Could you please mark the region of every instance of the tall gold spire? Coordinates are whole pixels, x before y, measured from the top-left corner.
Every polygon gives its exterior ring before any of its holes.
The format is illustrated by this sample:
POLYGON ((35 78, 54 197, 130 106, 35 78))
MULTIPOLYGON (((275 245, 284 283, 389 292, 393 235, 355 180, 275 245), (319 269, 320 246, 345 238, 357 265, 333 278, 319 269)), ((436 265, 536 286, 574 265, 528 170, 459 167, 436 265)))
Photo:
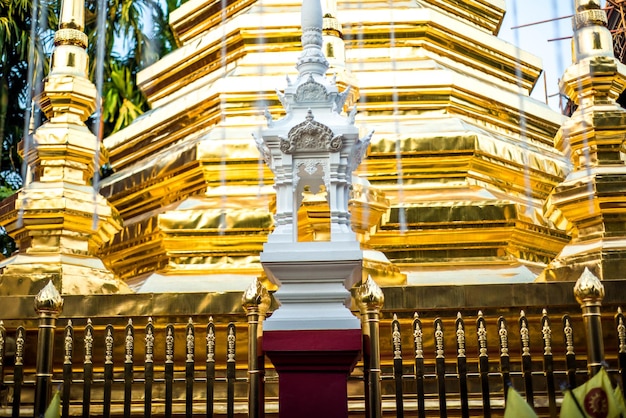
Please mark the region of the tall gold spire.
POLYGON ((77 0, 63 0, 61 8, 59 30, 55 33, 50 73, 44 82, 44 91, 37 100, 48 120, 34 132, 32 143, 24 145, 24 159, 32 170, 32 179, 25 179, 26 186, 13 200, 5 201, 1 210, 5 215, 0 222, 19 244, 19 253, 1 264, 0 294, 36 294, 50 279, 63 294, 110 293, 128 290, 127 286, 119 282, 96 255, 98 248, 120 230, 120 221, 116 210, 101 196, 95 193, 90 183, 95 169, 105 162, 97 139, 84 123, 96 107, 97 92, 94 84, 87 77, 88 70, 87 37, 84 33, 84 3, 77 0))
POLYGON ((626 260, 626 202, 623 185, 626 180, 626 166, 623 159, 624 145, 624 132, 626 128, 626 111, 617 104, 616 100, 626 87, 626 67, 614 57, 611 33, 606 26, 607 18, 598 0, 575 0, 576 13, 573 19, 574 34, 572 43, 573 63, 565 72, 560 83, 561 90, 576 103, 577 109, 569 120, 563 124, 555 139, 555 145, 569 156, 573 169, 564 181, 555 187, 545 206, 545 213, 572 236, 572 240, 548 267, 541 277, 547 280, 577 280, 586 266, 603 280, 623 278, 620 268, 626 260))

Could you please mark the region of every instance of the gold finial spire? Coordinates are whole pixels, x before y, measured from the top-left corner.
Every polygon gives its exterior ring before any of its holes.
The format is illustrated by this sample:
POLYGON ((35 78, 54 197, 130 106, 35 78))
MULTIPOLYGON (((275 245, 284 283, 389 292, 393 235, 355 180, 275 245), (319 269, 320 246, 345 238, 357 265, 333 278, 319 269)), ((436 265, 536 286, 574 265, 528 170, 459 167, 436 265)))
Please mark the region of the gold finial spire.
POLYGON ((74 29, 82 32, 84 29, 84 2, 76 0, 63 0, 62 2, 59 23, 59 29, 74 29))

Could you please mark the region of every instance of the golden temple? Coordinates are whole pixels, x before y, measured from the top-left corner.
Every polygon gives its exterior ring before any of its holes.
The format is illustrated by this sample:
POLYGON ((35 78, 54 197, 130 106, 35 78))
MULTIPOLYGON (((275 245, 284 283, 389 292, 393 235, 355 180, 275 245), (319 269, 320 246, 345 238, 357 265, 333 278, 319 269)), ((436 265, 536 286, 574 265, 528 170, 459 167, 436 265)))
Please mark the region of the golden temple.
MULTIPOLYGON (((343 106, 363 131, 374 131, 368 158, 357 170, 350 205, 353 226, 366 253, 363 270, 384 286, 456 283, 505 283, 541 280, 574 280, 586 265, 605 279, 616 278, 624 249, 619 200, 623 112, 615 100, 622 90, 623 65, 613 57, 610 33, 600 38, 601 46, 588 53, 584 21, 577 33, 581 49, 563 78, 563 92, 582 105, 569 120, 529 96, 542 70, 539 59, 497 38, 505 10, 503 1, 490 1, 394 3, 393 11, 375 3, 326 1, 324 5, 324 50, 338 86, 351 86, 343 106), (606 190, 602 192, 576 192, 576 198, 559 197, 582 181, 606 190), (586 169, 588 181, 575 174, 586 169), (587 149, 599 149, 582 158, 587 149)), ((103 150, 75 150, 69 141, 64 155, 56 150, 64 134, 53 130, 66 129, 73 138, 91 134, 73 132, 90 113, 89 82, 84 80, 85 57, 67 72, 64 48, 80 48, 80 42, 63 41, 64 32, 81 30, 81 24, 68 23, 59 30, 52 72, 40 102, 51 121, 38 130, 26 157, 33 168, 33 179, 17 198, 6 203, 2 222, 20 243, 20 253, 4 267, 2 294, 33 293, 38 286, 15 289, 13 278, 29 272, 34 254, 45 253, 51 270, 68 263, 60 258, 82 253, 101 259, 115 278, 98 279, 113 283, 113 287, 84 283, 80 273, 66 273, 62 293, 113 292, 124 283, 137 292, 243 290, 253 278, 264 276, 257 256, 273 225, 274 193, 271 174, 262 162, 250 135, 267 123, 263 113, 282 115, 280 87, 292 71, 300 43, 298 25, 284 25, 299 13, 299 3, 231 1, 223 12, 218 3, 194 0, 171 13, 171 24, 180 48, 138 74, 138 84, 153 107, 130 126, 103 140, 103 150), (41 211, 51 212, 75 187, 87 185, 93 170, 89 162, 96 155, 108 159, 115 173, 100 183, 100 192, 110 206, 90 205, 91 193, 68 202, 84 201, 85 209, 69 209, 64 218, 46 220, 41 211), (114 218, 87 244, 69 214, 76 210, 89 227, 91 213, 114 218), (76 106, 56 109, 55 80, 71 72, 76 106), (30 210, 27 202, 38 201, 42 186, 52 201, 30 210), (65 127, 60 128, 52 115, 62 113, 65 127), (54 156, 45 156, 48 142, 54 156)), ((312 191, 302 205, 300 227, 313 240, 324 240, 328 211, 312 191)))
MULTIPOLYGON (((626 87, 626 67, 615 58, 606 16, 597 0, 575 0, 573 62, 561 79, 560 89, 575 103, 576 111, 568 118, 530 96, 541 73, 541 59, 498 38, 505 11, 505 0, 423 0, 386 2, 342 0, 323 0, 323 50, 329 65, 326 76, 340 98, 332 110, 357 127, 362 138, 370 138, 367 156, 353 173, 349 204, 351 225, 363 253, 363 283, 382 287, 387 303, 383 309, 401 313, 400 322, 409 323, 408 312, 422 308, 440 312, 480 309, 509 316, 513 310, 552 304, 562 314, 575 302, 570 289, 583 273, 606 283, 608 305, 615 307, 624 301, 622 269, 626 262, 626 164, 626 111, 616 102, 626 87)), ((301 51, 300 0, 190 0, 171 13, 170 24, 179 48, 137 74, 137 82, 152 107, 129 126, 99 142, 83 123, 96 108, 96 90, 88 78, 82 2, 64 0, 50 71, 38 103, 48 119, 21 148, 30 169, 24 188, 1 204, 0 222, 19 244, 19 252, 0 263, 0 302, 13 303, 1 320, 34 322, 32 308, 25 303, 51 281, 66 300, 67 318, 101 317, 122 328, 122 315, 149 318, 147 330, 162 317, 178 323, 184 315, 196 318, 211 314, 241 320, 240 294, 258 278, 270 292, 277 289, 264 270, 260 255, 274 227, 278 203, 273 176, 255 142, 265 128, 290 116, 286 93, 298 75, 294 68, 301 51), (91 185, 94 169, 107 160, 114 173, 100 181, 96 192, 91 185)), ((305 186, 296 201, 298 241, 331 241, 331 210, 325 189, 305 186)), ((248 315, 264 316, 268 301, 247 293, 244 302, 248 315)), ((381 310, 382 296, 361 296, 358 303, 381 310)), ((255 339, 248 334, 249 366, 255 339)), ((567 347, 584 346, 580 336, 567 347)), ((546 313, 533 315, 545 323, 546 313)), ((599 351, 589 347, 590 359, 599 351)))

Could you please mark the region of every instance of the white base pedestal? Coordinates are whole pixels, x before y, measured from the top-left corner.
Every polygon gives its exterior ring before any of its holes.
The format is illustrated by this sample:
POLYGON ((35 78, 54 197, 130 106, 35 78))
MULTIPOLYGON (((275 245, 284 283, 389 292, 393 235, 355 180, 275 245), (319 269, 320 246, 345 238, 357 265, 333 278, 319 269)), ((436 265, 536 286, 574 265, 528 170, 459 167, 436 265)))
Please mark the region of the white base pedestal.
POLYGON ((269 279, 280 287, 275 296, 281 307, 265 320, 263 327, 265 331, 280 330, 306 330, 361 329, 360 321, 350 312, 350 288, 361 280, 362 260, 363 255, 358 242, 299 242, 295 243, 266 243, 261 254, 261 262, 269 279))

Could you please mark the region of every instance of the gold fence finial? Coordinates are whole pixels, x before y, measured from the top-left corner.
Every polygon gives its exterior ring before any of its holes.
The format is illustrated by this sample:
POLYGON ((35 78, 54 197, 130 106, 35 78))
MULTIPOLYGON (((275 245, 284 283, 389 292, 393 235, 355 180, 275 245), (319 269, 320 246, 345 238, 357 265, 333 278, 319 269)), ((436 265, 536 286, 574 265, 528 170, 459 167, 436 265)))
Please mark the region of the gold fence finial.
POLYGON ((57 315, 61 312, 63 307, 64 301, 60 294, 54 285, 51 279, 39 292, 35 297, 35 309, 38 313, 43 312, 49 312, 57 315))
POLYGON ((382 290, 371 277, 369 274, 367 280, 360 286, 356 290, 356 301, 361 310, 379 310, 384 304, 384 294, 382 290))
POLYGON ((261 315, 265 315, 271 304, 271 298, 267 290, 259 280, 256 277, 245 290, 242 296, 242 306, 247 312, 253 310, 258 311, 261 315))
POLYGON ((574 295, 581 306, 586 301, 596 300, 601 301, 605 295, 604 287, 599 278, 595 275, 586 267, 574 286, 574 295))

